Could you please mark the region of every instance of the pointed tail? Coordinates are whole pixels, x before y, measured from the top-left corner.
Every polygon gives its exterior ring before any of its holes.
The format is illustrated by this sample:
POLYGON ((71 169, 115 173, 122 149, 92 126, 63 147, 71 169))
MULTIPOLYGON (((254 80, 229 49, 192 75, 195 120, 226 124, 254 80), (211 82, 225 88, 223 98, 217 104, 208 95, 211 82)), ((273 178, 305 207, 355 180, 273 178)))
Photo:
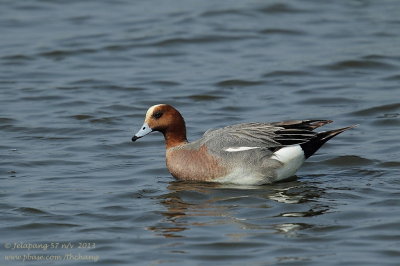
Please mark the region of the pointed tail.
POLYGON ((309 141, 300 145, 304 152, 305 156, 306 159, 310 157, 312 155, 325 143, 332 138, 341 133, 349 129, 351 129, 357 126, 358 125, 354 125, 350 126, 334 130, 322 132, 319 133, 313 138, 309 141))

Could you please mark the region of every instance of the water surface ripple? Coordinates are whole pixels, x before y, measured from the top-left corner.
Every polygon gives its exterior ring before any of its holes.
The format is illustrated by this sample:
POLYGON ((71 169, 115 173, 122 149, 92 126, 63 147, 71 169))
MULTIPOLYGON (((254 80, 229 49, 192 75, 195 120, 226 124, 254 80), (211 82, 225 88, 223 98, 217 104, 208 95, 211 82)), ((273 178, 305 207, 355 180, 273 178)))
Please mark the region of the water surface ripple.
POLYGON ((45 0, 17 1, 0 1, 0 199, 1 265, 93 265, 144 265, 311 265, 399 265, 400 257, 400 160, 399 138, 400 116, 400 16, 399 1, 241 1, 113 1, 49 1, 45 0), (198 138, 208 129, 243 122, 300 119, 332 119, 329 129, 355 124, 360 126, 333 139, 303 166, 293 181, 256 187, 180 182, 173 180, 165 168, 163 136, 155 133, 133 144, 129 139, 142 123, 148 106, 162 102, 173 104, 184 114, 191 140, 198 138))

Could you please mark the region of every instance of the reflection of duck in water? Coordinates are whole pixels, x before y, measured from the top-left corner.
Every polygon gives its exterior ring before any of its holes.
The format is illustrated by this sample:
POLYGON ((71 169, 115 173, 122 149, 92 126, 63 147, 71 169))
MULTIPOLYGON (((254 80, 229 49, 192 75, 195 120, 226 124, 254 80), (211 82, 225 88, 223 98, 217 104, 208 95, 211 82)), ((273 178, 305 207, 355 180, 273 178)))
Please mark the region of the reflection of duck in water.
POLYGON ((183 237, 191 233, 184 233, 198 227, 214 227, 234 225, 235 227, 239 226, 242 230, 232 234, 238 237, 251 235, 252 231, 242 231, 256 229, 269 230, 273 232, 285 234, 314 226, 303 220, 299 223, 301 218, 321 215, 328 210, 328 206, 321 205, 317 200, 325 191, 320 188, 316 187, 306 181, 302 182, 294 181, 262 186, 248 186, 212 183, 199 183, 175 181, 168 186, 169 193, 159 196, 160 203, 167 209, 161 213, 164 217, 163 221, 146 228, 168 238, 175 237, 183 237), (282 221, 281 217, 285 217, 282 221))
POLYGON ((186 127, 183 117, 174 107, 164 104, 160 104, 151 107, 147 112, 143 126, 131 140, 135 141, 153 131, 161 131, 164 135, 166 146, 166 161, 168 169, 175 178, 182 180, 258 185, 270 183, 283 180, 293 176, 307 158, 314 154, 325 142, 344 131, 354 127, 352 126, 334 130, 316 133, 313 130, 333 121, 327 120, 312 120, 290 121, 270 123, 244 123, 213 130, 208 130, 200 140, 189 143, 186 137, 186 127))

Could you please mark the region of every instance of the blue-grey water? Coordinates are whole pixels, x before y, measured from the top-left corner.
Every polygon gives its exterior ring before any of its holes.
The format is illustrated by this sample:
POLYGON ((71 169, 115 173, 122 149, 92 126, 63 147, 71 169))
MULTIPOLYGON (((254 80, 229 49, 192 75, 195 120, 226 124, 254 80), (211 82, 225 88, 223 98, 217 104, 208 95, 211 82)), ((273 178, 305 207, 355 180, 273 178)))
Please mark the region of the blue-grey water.
POLYGON ((0 8, 0 265, 210 265, 371 265, 400 265, 400 0, 305 1, 271 1, 249 0, 241 1, 149 0, 145 1, 1 0, 0 8), (163 135, 154 133, 133 144, 130 139, 142 124, 147 107, 159 103, 168 103, 177 107, 186 119, 189 140, 196 140, 207 129, 243 122, 300 119, 331 119, 336 122, 325 127, 331 129, 355 124, 359 126, 332 139, 298 171, 296 181, 256 187, 247 187, 174 181, 165 167, 163 135))

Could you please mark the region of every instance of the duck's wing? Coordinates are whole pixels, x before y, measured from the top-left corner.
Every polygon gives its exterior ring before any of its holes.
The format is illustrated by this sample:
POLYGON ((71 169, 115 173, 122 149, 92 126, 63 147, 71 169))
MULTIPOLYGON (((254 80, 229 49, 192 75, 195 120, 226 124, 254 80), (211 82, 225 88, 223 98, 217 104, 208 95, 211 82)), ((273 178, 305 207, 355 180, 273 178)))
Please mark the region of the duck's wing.
POLYGON ((276 122, 269 123, 272 125, 286 128, 287 129, 303 129, 312 131, 313 130, 317 128, 333 122, 332 120, 292 120, 288 121, 276 122))
POLYGON ((294 120, 290 121, 267 123, 246 123, 229 126, 223 128, 207 131, 201 140, 202 143, 209 147, 225 150, 230 149, 244 149, 254 147, 268 149, 272 151, 288 145, 299 144, 305 143, 315 137, 318 134, 311 130, 331 122, 330 120, 294 120))

